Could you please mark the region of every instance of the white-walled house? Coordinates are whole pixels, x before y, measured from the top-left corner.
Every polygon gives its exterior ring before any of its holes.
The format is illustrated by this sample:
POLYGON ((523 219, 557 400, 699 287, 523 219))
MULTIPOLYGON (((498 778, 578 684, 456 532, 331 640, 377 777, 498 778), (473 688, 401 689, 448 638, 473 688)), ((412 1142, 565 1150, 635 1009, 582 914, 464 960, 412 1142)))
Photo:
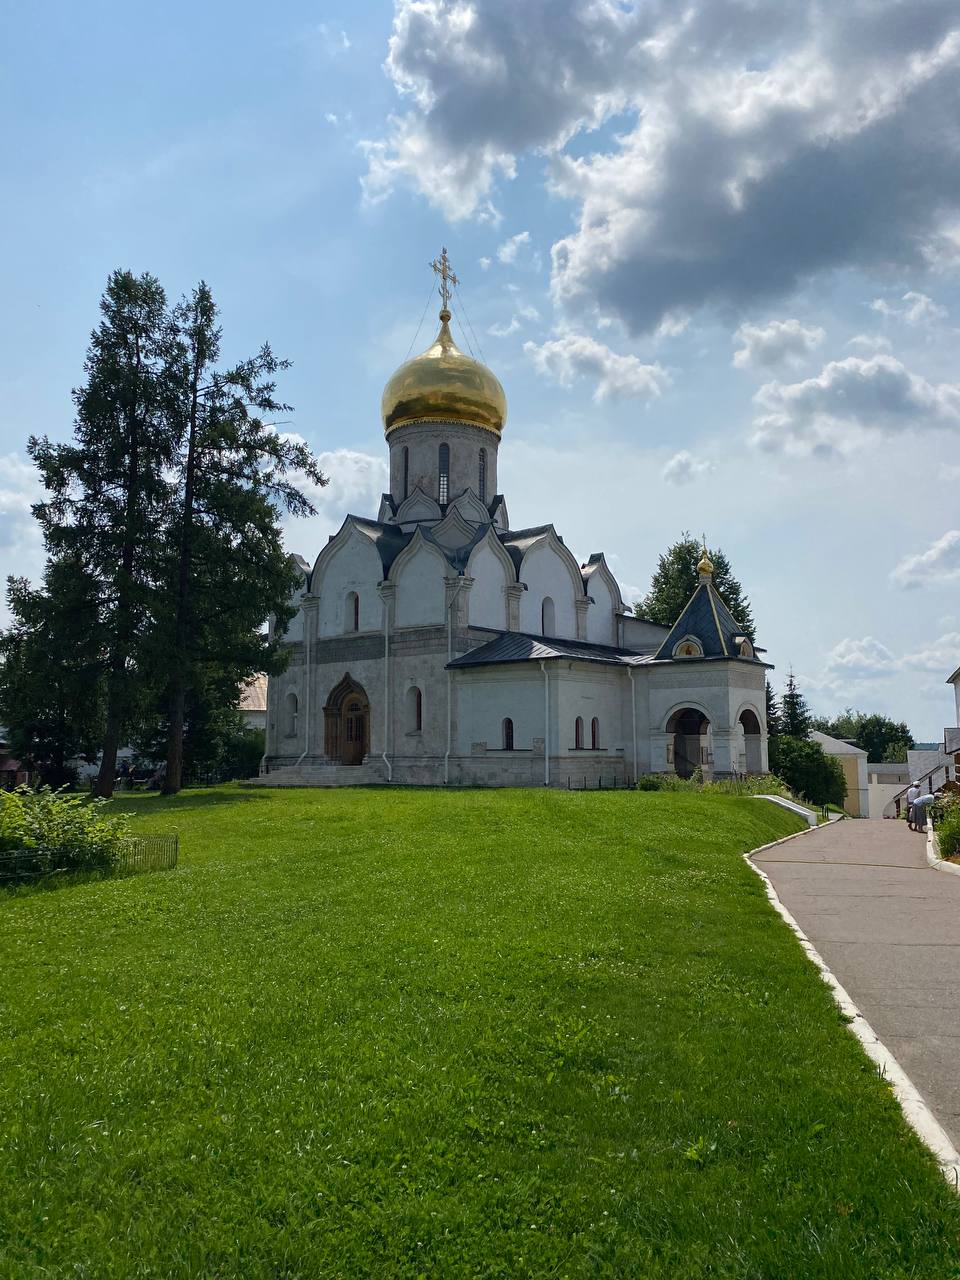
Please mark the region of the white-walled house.
POLYGON ((506 398, 493 372, 456 349, 445 303, 438 338, 426 352, 398 368, 383 393, 382 412, 390 458, 390 492, 383 495, 376 519, 350 514, 312 563, 294 558, 300 578, 295 616, 284 636, 291 655, 286 672, 269 680, 262 782, 334 784, 367 781, 424 784, 595 786, 622 784, 653 770, 718 776, 766 771, 765 664, 712 585, 713 568, 705 552, 695 592, 672 629, 646 622, 626 612, 618 584, 601 553, 580 562, 551 524, 511 530, 505 497, 498 490, 498 451, 506 417, 506 398))

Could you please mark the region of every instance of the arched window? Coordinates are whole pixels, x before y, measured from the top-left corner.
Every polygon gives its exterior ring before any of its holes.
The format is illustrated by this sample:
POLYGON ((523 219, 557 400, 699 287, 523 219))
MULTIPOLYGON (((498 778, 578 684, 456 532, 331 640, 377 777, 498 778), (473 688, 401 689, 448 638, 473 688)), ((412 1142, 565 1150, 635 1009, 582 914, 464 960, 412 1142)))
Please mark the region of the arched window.
POLYGON ((591 722, 591 749, 598 750, 600 746, 599 719, 594 717, 591 722))
POLYGON ((406 698, 407 706, 407 731, 411 733, 422 731, 422 692, 420 688, 413 686, 407 690, 406 698))
POLYGON ((479 452, 478 494, 481 501, 486 503, 486 450, 481 448, 479 452))
POLYGON ((344 631, 359 631, 359 595, 355 592, 350 592, 346 595, 344 618, 344 631))
POLYGON ((703 656, 703 650, 699 640, 692 636, 686 636, 675 647, 673 653, 673 657, 699 657, 703 656))
POLYGON ((449 493, 449 482, 450 450, 448 444, 444 443, 439 446, 439 467, 438 500, 442 506, 447 504, 449 493))
POLYGON ((575 750, 583 750, 584 727, 582 717, 577 716, 575 723, 575 750))
POLYGON ((556 636, 556 630, 555 605, 552 598, 548 596, 543 598, 541 610, 541 634, 545 636, 556 636))
POLYGON ((291 691, 286 694, 284 712, 284 732, 287 737, 296 737, 298 728, 298 698, 295 692, 291 691))
POLYGON ((503 749, 511 752, 514 748, 514 728, 512 718, 506 717, 502 723, 503 749))
POLYGON ((409 447, 404 447, 402 453, 402 472, 403 470, 402 483, 403 498, 405 501, 409 493, 409 447))

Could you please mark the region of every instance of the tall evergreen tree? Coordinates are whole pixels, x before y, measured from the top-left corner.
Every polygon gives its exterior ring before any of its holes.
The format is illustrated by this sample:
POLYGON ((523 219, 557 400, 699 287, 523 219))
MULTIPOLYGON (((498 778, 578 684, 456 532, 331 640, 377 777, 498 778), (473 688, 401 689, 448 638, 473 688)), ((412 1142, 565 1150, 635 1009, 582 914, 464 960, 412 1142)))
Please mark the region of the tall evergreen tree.
POLYGON ((174 460, 176 440, 171 434, 169 371, 173 337, 163 289, 154 277, 118 270, 110 276, 101 303, 102 320, 92 336, 85 364, 86 384, 73 392, 76 411, 73 442, 56 444, 45 438, 31 437, 27 449, 39 468, 49 497, 34 507, 51 558, 84 562, 96 587, 107 653, 106 705, 101 764, 96 790, 103 797, 113 793, 118 747, 129 726, 140 639, 148 622, 157 575, 156 551, 162 546, 169 499, 166 475, 174 460))
MULTIPOLYGON (((634 607, 637 615, 664 626, 672 626, 695 590, 698 580, 697 567, 703 552, 703 544, 685 531, 679 540, 661 555, 648 594, 634 607)), ((752 640, 754 636, 755 625, 750 604, 739 581, 733 576, 729 561, 720 549, 708 552, 714 565, 713 583, 733 616, 752 640)))
POLYGON ((797 688, 792 668, 788 674, 786 687, 781 700, 780 731, 783 735, 799 738, 807 738, 811 727, 811 717, 805 700, 797 688))
POLYGON ((781 712, 780 705, 769 680, 765 680, 767 734, 769 739, 778 736, 781 731, 781 712))
POLYGON ((12 750, 45 783, 58 788, 74 779, 69 762, 75 758, 94 759, 103 729, 103 691, 104 653, 97 585, 78 560, 48 561, 43 589, 35 589, 23 578, 8 578, 7 599, 13 621, 0 636, 0 717, 9 731, 12 750))
POLYGON ((275 375, 289 366, 264 345, 257 355, 226 370, 218 369, 221 337, 215 304, 208 286, 203 282, 174 311, 179 336, 177 370, 180 451, 176 461, 176 510, 167 544, 169 555, 169 610, 159 629, 161 644, 154 652, 165 674, 168 729, 165 792, 174 793, 181 787, 187 706, 190 698, 198 699, 213 677, 230 681, 235 689, 255 672, 276 670, 283 657, 279 637, 292 612, 288 601, 296 581, 283 548, 280 518, 283 511, 296 515, 315 514, 304 486, 327 483, 305 444, 282 435, 264 419, 289 410, 276 399, 275 375), (282 624, 271 641, 262 627, 271 613, 282 624))

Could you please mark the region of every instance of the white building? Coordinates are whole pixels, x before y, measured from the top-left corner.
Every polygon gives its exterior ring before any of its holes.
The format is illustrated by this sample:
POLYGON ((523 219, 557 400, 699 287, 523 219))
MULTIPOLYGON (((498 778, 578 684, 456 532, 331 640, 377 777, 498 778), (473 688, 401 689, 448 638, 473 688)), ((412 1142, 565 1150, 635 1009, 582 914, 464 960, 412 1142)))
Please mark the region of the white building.
POLYGON ((301 579, 296 614, 284 637, 291 650, 288 670, 269 681, 263 782, 593 786, 624 784, 649 771, 703 772, 708 777, 767 770, 764 664, 712 585, 713 566, 704 552, 695 593, 671 629, 646 622, 626 612, 617 582, 600 553, 581 563, 550 524, 512 530, 498 480, 498 451, 506 417, 505 393, 491 370, 458 351, 450 332, 445 258, 440 333, 427 351, 398 368, 383 392, 382 413, 390 459, 390 492, 383 495, 376 519, 351 514, 311 564, 296 557, 301 579))

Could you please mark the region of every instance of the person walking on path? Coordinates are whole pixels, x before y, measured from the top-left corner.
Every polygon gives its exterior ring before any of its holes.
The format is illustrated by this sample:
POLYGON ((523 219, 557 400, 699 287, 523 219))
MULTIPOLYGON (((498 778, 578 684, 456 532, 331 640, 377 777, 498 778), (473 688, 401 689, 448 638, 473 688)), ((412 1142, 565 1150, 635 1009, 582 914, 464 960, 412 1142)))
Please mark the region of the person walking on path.
POLYGON ((920 793, 919 783, 915 780, 911 785, 906 794, 907 811, 908 825, 910 830, 915 830, 914 817, 914 805, 920 793))

